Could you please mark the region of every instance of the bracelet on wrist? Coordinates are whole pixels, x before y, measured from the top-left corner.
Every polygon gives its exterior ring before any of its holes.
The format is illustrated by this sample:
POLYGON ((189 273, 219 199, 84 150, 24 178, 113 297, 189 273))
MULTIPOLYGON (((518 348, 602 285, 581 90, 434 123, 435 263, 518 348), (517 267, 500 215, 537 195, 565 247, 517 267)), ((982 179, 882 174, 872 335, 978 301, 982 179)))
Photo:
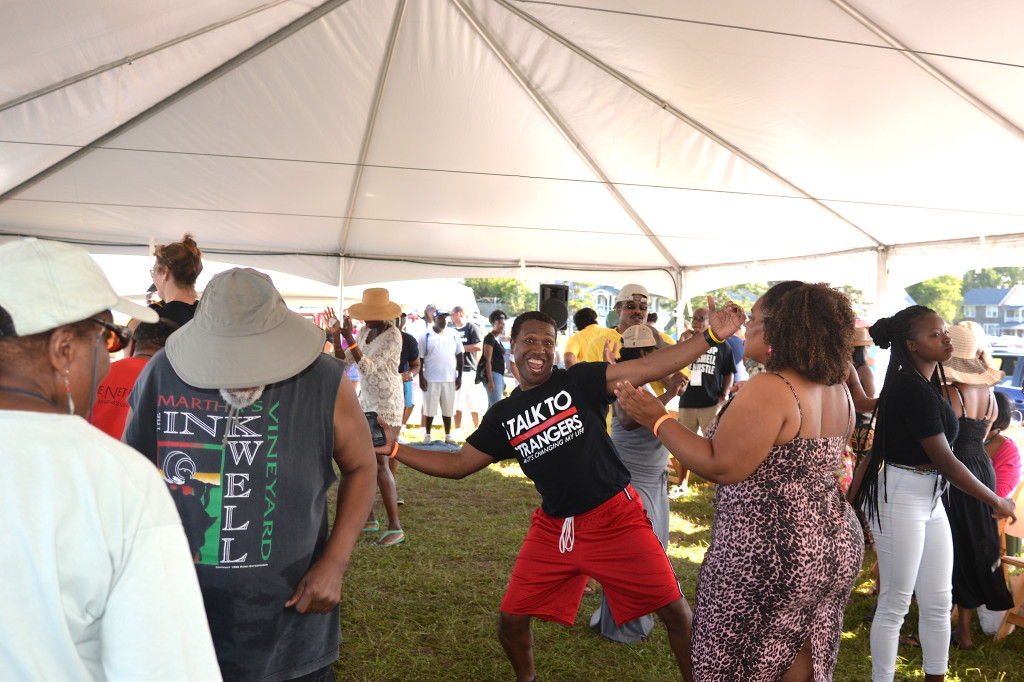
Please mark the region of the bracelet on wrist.
POLYGON ((709 346, 716 346, 720 345, 724 342, 718 339, 712 334, 710 326, 704 330, 703 335, 704 340, 708 343, 709 346))
POLYGON ((659 418, 654 424, 652 428, 652 431, 656 438, 658 435, 658 431, 662 424, 672 416, 670 414, 666 413, 659 418))
POLYGON ((396 441, 394 445, 393 449, 389 456, 389 458, 395 458, 399 449, 399 443, 396 441))

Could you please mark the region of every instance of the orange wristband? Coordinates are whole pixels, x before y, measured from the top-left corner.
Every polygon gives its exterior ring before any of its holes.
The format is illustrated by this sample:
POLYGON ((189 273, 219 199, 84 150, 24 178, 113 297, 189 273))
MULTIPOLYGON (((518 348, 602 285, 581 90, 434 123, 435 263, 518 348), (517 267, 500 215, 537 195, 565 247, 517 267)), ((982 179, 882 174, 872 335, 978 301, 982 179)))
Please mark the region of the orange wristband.
POLYGON ((393 458, 396 456, 399 449, 399 443, 396 441, 394 445, 393 449, 389 456, 389 458, 393 458))
POLYGON ((666 413, 659 418, 655 423, 652 428, 653 433, 657 438, 658 434, 658 430, 662 423, 671 418, 671 414, 666 413))

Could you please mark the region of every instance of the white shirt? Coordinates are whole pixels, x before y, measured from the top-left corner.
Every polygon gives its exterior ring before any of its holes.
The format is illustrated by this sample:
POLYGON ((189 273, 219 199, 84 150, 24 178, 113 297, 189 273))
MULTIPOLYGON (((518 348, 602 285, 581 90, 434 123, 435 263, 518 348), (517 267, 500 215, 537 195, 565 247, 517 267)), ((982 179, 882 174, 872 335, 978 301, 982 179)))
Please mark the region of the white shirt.
POLYGON ((76 416, 0 410, 0 465, 7 483, 0 499, 0 566, 0 679, 221 680, 191 556, 176 508, 157 469, 135 450, 115 440, 76 416))
POLYGON ((432 327, 419 338, 419 355, 425 361, 423 373, 428 383, 455 382, 457 374, 457 362, 456 353, 464 353, 464 347, 458 333, 452 328, 444 328, 441 333, 436 333, 432 327))

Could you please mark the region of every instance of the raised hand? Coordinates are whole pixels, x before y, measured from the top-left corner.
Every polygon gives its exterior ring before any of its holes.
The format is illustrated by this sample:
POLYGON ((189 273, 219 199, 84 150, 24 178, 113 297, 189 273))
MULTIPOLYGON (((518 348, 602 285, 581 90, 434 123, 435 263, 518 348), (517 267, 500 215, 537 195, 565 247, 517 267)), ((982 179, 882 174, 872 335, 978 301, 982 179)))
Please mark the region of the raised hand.
POLYGON ((721 310, 716 310, 715 303, 711 296, 707 296, 709 315, 708 320, 712 335, 718 339, 723 339, 735 333, 746 322, 746 314, 739 305, 731 301, 727 302, 721 310))
POLYGON ((325 322, 327 331, 329 331, 332 335, 336 335, 340 333, 341 327, 340 323, 332 307, 326 307, 324 312, 326 316, 325 322))

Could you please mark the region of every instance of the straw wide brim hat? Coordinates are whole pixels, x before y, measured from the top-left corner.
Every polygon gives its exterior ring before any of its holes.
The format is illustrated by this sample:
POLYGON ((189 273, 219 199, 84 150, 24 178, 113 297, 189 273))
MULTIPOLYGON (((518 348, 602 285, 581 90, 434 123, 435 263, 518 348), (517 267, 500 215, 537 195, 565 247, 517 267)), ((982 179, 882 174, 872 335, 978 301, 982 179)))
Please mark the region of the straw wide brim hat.
POLYGON ((181 379, 194 387, 208 389, 232 389, 262 386, 279 382, 295 376, 314 362, 324 349, 324 332, 306 318, 290 310, 268 276, 255 270, 235 268, 216 275, 206 288, 192 320, 168 337, 165 350, 172 367, 181 379))
POLYGON ((861 347, 874 345, 867 328, 859 327, 855 327, 852 345, 855 347, 861 347))
POLYGON ((971 328, 958 325, 949 329, 949 335, 954 348, 952 356, 949 360, 943 363, 943 368, 947 381, 968 385, 985 386, 994 386, 1003 380, 1005 373, 991 367, 979 356, 980 344, 971 328))
POLYGON ((368 288, 363 291, 361 302, 349 306, 348 311, 350 316, 356 319, 365 321, 386 320, 393 320, 401 315, 401 309, 399 305, 390 301, 389 292, 386 288, 368 288))

